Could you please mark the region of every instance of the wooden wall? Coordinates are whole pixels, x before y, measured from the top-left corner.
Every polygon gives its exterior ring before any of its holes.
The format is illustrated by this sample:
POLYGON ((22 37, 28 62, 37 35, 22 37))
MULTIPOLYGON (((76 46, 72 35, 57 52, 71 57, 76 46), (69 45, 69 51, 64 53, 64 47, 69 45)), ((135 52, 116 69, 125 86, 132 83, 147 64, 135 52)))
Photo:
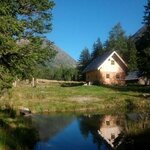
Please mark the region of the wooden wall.
POLYGON ((86 80, 87 82, 91 82, 95 83, 98 82, 104 84, 121 84, 119 85, 125 84, 125 79, 127 66, 126 68, 125 66, 120 60, 119 58, 114 55, 114 56, 110 58, 103 63, 98 70, 94 71, 87 72, 86 75, 86 80), (112 63, 113 60, 113 65, 112 63))
POLYGON ((103 72, 97 71, 94 71, 86 73, 86 80, 87 82, 98 83, 96 82, 103 84, 118 84, 123 85, 125 82, 125 72, 118 72, 120 73, 112 72, 103 72), (109 74, 109 78, 107 78, 107 74, 109 74))

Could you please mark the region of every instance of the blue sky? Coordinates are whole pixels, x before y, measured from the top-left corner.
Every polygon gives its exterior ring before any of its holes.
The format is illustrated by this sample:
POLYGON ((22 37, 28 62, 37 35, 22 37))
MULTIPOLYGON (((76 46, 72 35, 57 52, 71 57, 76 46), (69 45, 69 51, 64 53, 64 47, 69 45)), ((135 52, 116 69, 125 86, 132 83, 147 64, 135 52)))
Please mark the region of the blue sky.
POLYGON ((108 37, 109 32, 113 26, 120 22, 127 35, 131 35, 135 33, 142 25, 142 21, 144 13, 144 6, 147 2, 147 0, 54 0, 56 5, 53 10, 53 21, 52 19, 53 28, 52 32, 47 34, 47 38, 55 43, 59 47, 68 53, 72 57, 76 60, 78 60, 81 52, 86 46, 91 51, 93 43, 97 40, 98 36, 104 43, 108 37))

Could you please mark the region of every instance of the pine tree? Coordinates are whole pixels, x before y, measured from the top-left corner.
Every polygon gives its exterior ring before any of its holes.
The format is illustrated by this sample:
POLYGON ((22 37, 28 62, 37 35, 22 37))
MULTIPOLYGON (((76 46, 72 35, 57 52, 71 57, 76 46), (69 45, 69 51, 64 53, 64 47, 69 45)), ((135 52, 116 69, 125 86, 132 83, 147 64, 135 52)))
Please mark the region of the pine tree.
POLYGON ((128 53, 127 58, 128 56, 128 61, 127 62, 129 71, 133 71, 137 70, 137 50, 135 44, 131 39, 130 36, 127 42, 128 49, 128 53))
POLYGON ((84 71, 83 70, 89 63, 91 59, 90 53, 88 49, 89 48, 84 48, 81 53, 80 56, 79 61, 79 65, 80 65, 82 69, 80 70, 84 71))
POLYGON ((150 60, 149 62, 150 58, 150 0, 148 0, 147 3, 146 7, 145 5, 145 10, 143 20, 143 22, 147 29, 146 31, 139 41, 137 41, 138 45, 143 45, 139 47, 141 48, 139 49, 138 47, 138 66, 139 70, 143 72, 143 73, 148 79, 149 81, 150 77, 150 60))
POLYGON ((84 48, 81 52, 79 59, 78 66, 79 74, 79 78, 80 80, 84 80, 85 78, 85 77, 82 73, 86 66, 90 63, 91 59, 91 56, 89 51, 88 48, 84 48))
POLYGON ((143 16, 143 21, 145 25, 150 26, 150 0, 148 0, 147 3, 147 5, 143 7, 145 7, 144 18, 143 16))
POLYGON ((141 40, 142 40, 142 46, 144 44, 143 48, 145 48, 150 47, 150 0, 148 0, 147 5, 143 7, 145 7, 145 8, 143 20, 143 23, 146 27, 146 33, 145 31, 144 35, 141 40))
POLYGON ((103 54, 103 46, 101 40, 100 42, 100 38, 98 38, 96 42, 94 42, 93 46, 93 50, 91 54, 91 60, 92 60, 99 56, 103 54))
POLYGON ((142 37, 141 35, 138 40, 136 42, 136 46, 139 52, 140 51, 141 51, 147 48, 148 47, 150 47, 150 0, 148 0, 147 3, 148 4, 144 6, 145 9, 142 23, 143 23, 144 26, 143 27, 144 31, 143 29, 142 37))
POLYGON ((105 45, 105 49, 108 51, 114 51, 114 50, 118 52, 126 61, 127 57, 126 59, 127 49, 127 38, 123 29, 122 28, 121 24, 119 23, 115 25, 109 33, 109 38, 106 42, 105 45))

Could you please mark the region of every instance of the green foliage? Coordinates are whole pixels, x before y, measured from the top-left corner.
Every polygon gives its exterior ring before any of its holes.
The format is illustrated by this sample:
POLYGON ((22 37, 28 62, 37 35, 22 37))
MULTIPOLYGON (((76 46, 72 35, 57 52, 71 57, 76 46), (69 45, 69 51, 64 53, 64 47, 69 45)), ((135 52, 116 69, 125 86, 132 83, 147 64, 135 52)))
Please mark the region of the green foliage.
POLYGON ((63 79, 64 80, 66 81, 77 80, 77 70, 74 68, 63 68, 63 75, 62 73, 63 77, 62 75, 63 79))
POLYGON ((148 0, 147 5, 145 7, 145 13, 144 17, 143 22, 145 25, 146 27, 147 25, 147 29, 146 32, 144 36, 147 43, 147 47, 145 48, 150 47, 150 0, 148 0))
POLYGON ((143 71, 144 75, 150 79, 150 60, 149 62, 150 58, 150 48, 149 47, 143 50, 142 51, 140 54, 140 56, 138 58, 138 64, 141 71, 143 71))
POLYGON ((77 80, 77 77, 78 73, 76 68, 71 68, 63 67, 63 66, 59 68, 49 68, 42 66, 38 66, 37 71, 35 75, 36 78, 46 79, 55 80, 64 80, 66 81, 77 80))
POLYGON ((146 30, 143 34, 137 42, 136 40, 136 46, 138 50, 138 67, 140 71, 142 71, 147 78, 150 79, 150 62, 149 64, 150 56, 150 1, 148 0, 147 3, 146 7, 145 5, 145 10, 143 20, 143 22, 146 28, 146 30))
POLYGON ((145 10, 144 14, 145 12, 144 16, 143 21, 144 24, 147 28, 146 32, 144 34, 144 38, 146 46, 145 48, 150 47, 150 0, 148 0, 147 3, 147 5, 145 6, 145 10))
POLYGON ((83 74, 82 76, 82 72, 85 68, 90 62, 91 60, 91 56, 89 51, 88 48, 84 48, 81 52, 79 59, 78 66, 79 74, 79 78, 80 80, 84 80, 85 78, 83 74))
POLYGON ((1 66, 0 67, 0 95, 2 91, 2 89, 6 88, 10 88, 12 86, 9 84, 13 81, 13 77, 11 75, 10 77, 9 70, 6 70, 8 69, 1 66))
POLYGON ((91 54, 91 60, 92 60, 101 55, 104 53, 102 41, 101 43, 100 38, 98 38, 96 42, 94 42, 93 46, 93 50, 91 54))
POLYGON ((44 0, 28 0, 24 1, 18 0, 5 0, 7 1, 0 0, 0 12, 1 16, 0 17, 1 21, 0 28, 0 50, 1 48, 0 55, 0 81, 2 86, 0 88, 2 89, 6 87, 6 83, 11 85, 12 80, 7 81, 15 76, 22 77, 28 77, 33 76, 34 68, 37 64, 49 59, 53 56, 52 47, 41 47, 43 40, 41 37, 44 35, 42 34, 51 31, 51 20, 52 16, 51 11, 54 5, 54 1, 44 0), (7 72, 2 75, 3 71, 7 72))
POLYGON ((90 53, 88 49, 89 48, 84 48, 81 53, 80 55, 79 62, 82 66, 85 66, 90 62, 91 58, 90 53))
POLYGON ((148 0, 147 3, 147 5, 143 7, 145 7, 144 17, 143 18, 144 24, 148 25, 149 27, 150 23, 150 0, 148 0))
POLYGON ((128 56, 127 64, 128 62, 128 67, 129 71, 132 71, 137 70, 137 50, 135 44, 130 38, 130 36, 127 42, 128 49, 128 53, 127 58, 128 56))
POLYGON ((115 25, 109 33, 109 39, 106 41, 105 45, 105 49, 108 51, 114 51, 114 50, 118 52, 121 56, 122 58, 123 56, 124 60, 127 60, 126 55, 128 53, 127 50, 127 38, 123 29, 122 28, 121 24, 119 23, 115 25))
POLYGON ((76 68, 65 68, 61 67, 61 68, 54 69, 54 75, 53 79, 59 80, 63 80, 68 81, 74 80, 74 76, 76 76, 75 69, 76 68))
POLYGON ((142 42, 141 45, 145 44, 143 45, 145 46, 141 49, 144 49, 148 47, 150 47, 150 0, 148 0, 147 3, 146 7, 145 5, 145 10, 143 20, 143 22, 147 29, 142 38, 141 37, 142 42))

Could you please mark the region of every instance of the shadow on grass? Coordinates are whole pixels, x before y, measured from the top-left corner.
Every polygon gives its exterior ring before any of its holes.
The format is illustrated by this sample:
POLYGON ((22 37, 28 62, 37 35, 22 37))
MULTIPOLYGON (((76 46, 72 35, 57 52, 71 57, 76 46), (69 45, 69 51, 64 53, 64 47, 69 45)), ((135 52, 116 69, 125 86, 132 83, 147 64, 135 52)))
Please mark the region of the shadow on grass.
POLYGON ((60 85, 62 86, 60 87, 69 87, 82 86, 84 84, 82 83, 64 83, 60 85))
MULTIPOLYGON (((12 110, 5 109, 7 110, 0 110, 1 119, 0 120, 0 145, 6 149, 10 149, 20 150, 20 149, 24 150, 28 150, 33 149, 33 148, 35 144, 38 140, 38 132, 32 127, 31 126, 31 119, 25 120, 25 118, 21 118, 16 116, 11 117, 12 113, 12 110), (10 120, 12 121, 9 121, 10 120)), ((4 149, 2 148, 2 150, 4 149)), ((1 150, 1 147, 0 148, 1 150)))
POLYGON ((4 109, 0 109, 0 113, 1 113, 9 115, 10 118, 15 118, 16 116, 16 112, 13 108, 12 109, 10 105, 5 105, 5 108, 4 109))
POLYGON ((125 105, 126 111, 127 113, 132 112, 136 107, 132 101, 133 100, 127 99, 125 100, 126 104, 126 107, 125 105))
POLYGON ((124 92, 129 92, 130 91, 135 92, 146 93, 150 93, 150 86, 135 85, 121 86, 113 85, 115 86, 103 85, 103 87, 111 88, 111 89, 124 92))

